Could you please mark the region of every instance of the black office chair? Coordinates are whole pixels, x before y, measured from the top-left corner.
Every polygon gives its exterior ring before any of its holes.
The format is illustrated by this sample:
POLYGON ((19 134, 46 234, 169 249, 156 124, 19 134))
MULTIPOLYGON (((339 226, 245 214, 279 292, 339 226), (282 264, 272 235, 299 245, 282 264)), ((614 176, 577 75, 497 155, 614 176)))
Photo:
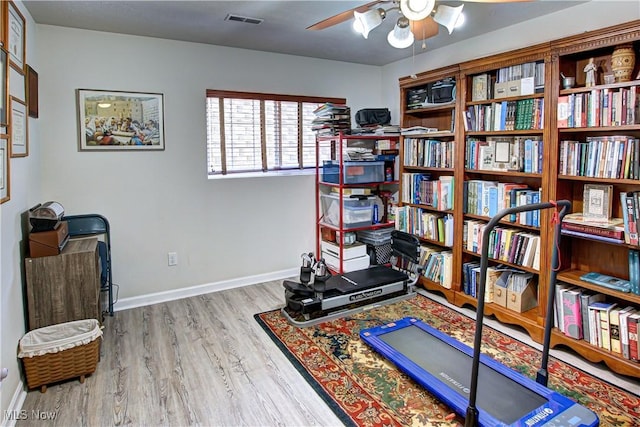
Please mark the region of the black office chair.
POLYGON ((71 215, 65 216, 61 219, 68 222, 69 237, 91 236, 93 235, 98 236, 102 235, 104 241, 98 241, 98 250, 101 263, 101 292, 108 292, 108 314, 113 317, 113 291, 112 268, 111 245, 110 226, 108 221, 104 216, 97 214, 83 214, 81 215, 71 215))

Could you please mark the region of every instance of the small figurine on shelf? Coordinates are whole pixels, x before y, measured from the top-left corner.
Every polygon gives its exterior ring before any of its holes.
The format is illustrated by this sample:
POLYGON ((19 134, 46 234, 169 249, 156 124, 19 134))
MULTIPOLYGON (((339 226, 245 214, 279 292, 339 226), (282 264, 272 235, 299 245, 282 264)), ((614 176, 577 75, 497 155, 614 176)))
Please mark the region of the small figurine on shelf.
POLYGON ((584 71, 586 73, 586 77, 585 86, 588 87, 592 87, 596 85, 596 75, 597 67, 595 63, 594 62, 594 58, 590 58, 589 63, 585 66, 584 71))

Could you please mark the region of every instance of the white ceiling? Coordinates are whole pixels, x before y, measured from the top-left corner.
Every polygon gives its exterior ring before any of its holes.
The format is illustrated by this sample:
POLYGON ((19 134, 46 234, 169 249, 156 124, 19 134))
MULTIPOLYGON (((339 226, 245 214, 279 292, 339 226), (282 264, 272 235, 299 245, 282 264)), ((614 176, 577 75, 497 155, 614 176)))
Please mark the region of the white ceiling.
MULTIPOLYGON (((24 5, 37 23, 76 28, 209 44, 311 57, 379 66, 410 57, 414 48, 416 54, 424 52, 419 41, 407 49, 395 49, 387 44, 386 37, 396 21, 392 10, 381 26, 373 30, 366 39, 351 30, 351 20, 327 29, 318 31, 306 30, 308 26, 340 12, 360 6, 368 1, 313 1, 309 0, 275 1, 264 0, 248 1, 154 1, 148 0, 126 1, 41 1, 23 0, 24 5), (224 20, 228 14, 264 19, 259 25, 224 20)), ((579 1, 560 1, 550 0, 497 4, 479 3, 469 1, 440 1, 453 7, 464 2, 465 25, 450 35, 442 26, 438 35, 426 40, 427 49, 434 49, 491 31, 583 3, 579 1)), ((378 6, 387 9, 393 5, 389 2, 378 6)))

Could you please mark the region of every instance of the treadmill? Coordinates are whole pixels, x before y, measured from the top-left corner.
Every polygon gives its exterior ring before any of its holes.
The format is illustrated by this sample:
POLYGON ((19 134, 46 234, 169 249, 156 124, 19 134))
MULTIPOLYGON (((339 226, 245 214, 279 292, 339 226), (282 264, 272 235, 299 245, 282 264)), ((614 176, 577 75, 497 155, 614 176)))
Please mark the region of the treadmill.
POLYGON ((288 280, 283 281, 286 305, 281 310, 284 317, 292 324, 298 326, 309 326, 369 309, 410 298, 416 295, 414 286, 418 279, 420 270, 418 263, 420 252, 420 241, 414 236, 394 229, 391 235, 392 258, 391 263, 395 268, 384 265, 377 265, 364 269, 345 273, 332 275, 322 258, 316 263, 312 254, 303 254, 303 263, 300 274, 300 282, 288 280))
MULTIPOLYGON (((380 326, 362 330, 359 336, 369 345, 391 361, 400 369, 461 416, 465 417, 465 426, 556 426, 560 427, 599 426, 599 420, 596 414, 562 395, 547 388, 547 365, 553 317, 556 271, 552 268, 547 304, 542 362, 535 381, 485 355, 480 354, 484 308, 484 298, 478 298, 474 347, 467 346, 418 319, 408 317, 380 326)), ((488 254, 489 234, 504 216, 525 211, 562 207, 559 217, 554 214, 554 246, 552 266, 557 265, 561 220, 571 207, 570 201, 540 203, 505 209, 491 219, 483 232, 480 280, 477 295, 484 295, 488 254)))

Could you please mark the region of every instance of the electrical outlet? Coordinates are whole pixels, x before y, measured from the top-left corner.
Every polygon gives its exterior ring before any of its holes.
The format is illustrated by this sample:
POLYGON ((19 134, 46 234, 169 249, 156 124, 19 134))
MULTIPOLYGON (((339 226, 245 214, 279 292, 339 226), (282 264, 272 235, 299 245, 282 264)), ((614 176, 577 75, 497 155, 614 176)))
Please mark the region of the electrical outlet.
POLYGON ((168 255, 168 266, 176 266, 178 263, 178 256, 176 252, 169 252, 168 255))

